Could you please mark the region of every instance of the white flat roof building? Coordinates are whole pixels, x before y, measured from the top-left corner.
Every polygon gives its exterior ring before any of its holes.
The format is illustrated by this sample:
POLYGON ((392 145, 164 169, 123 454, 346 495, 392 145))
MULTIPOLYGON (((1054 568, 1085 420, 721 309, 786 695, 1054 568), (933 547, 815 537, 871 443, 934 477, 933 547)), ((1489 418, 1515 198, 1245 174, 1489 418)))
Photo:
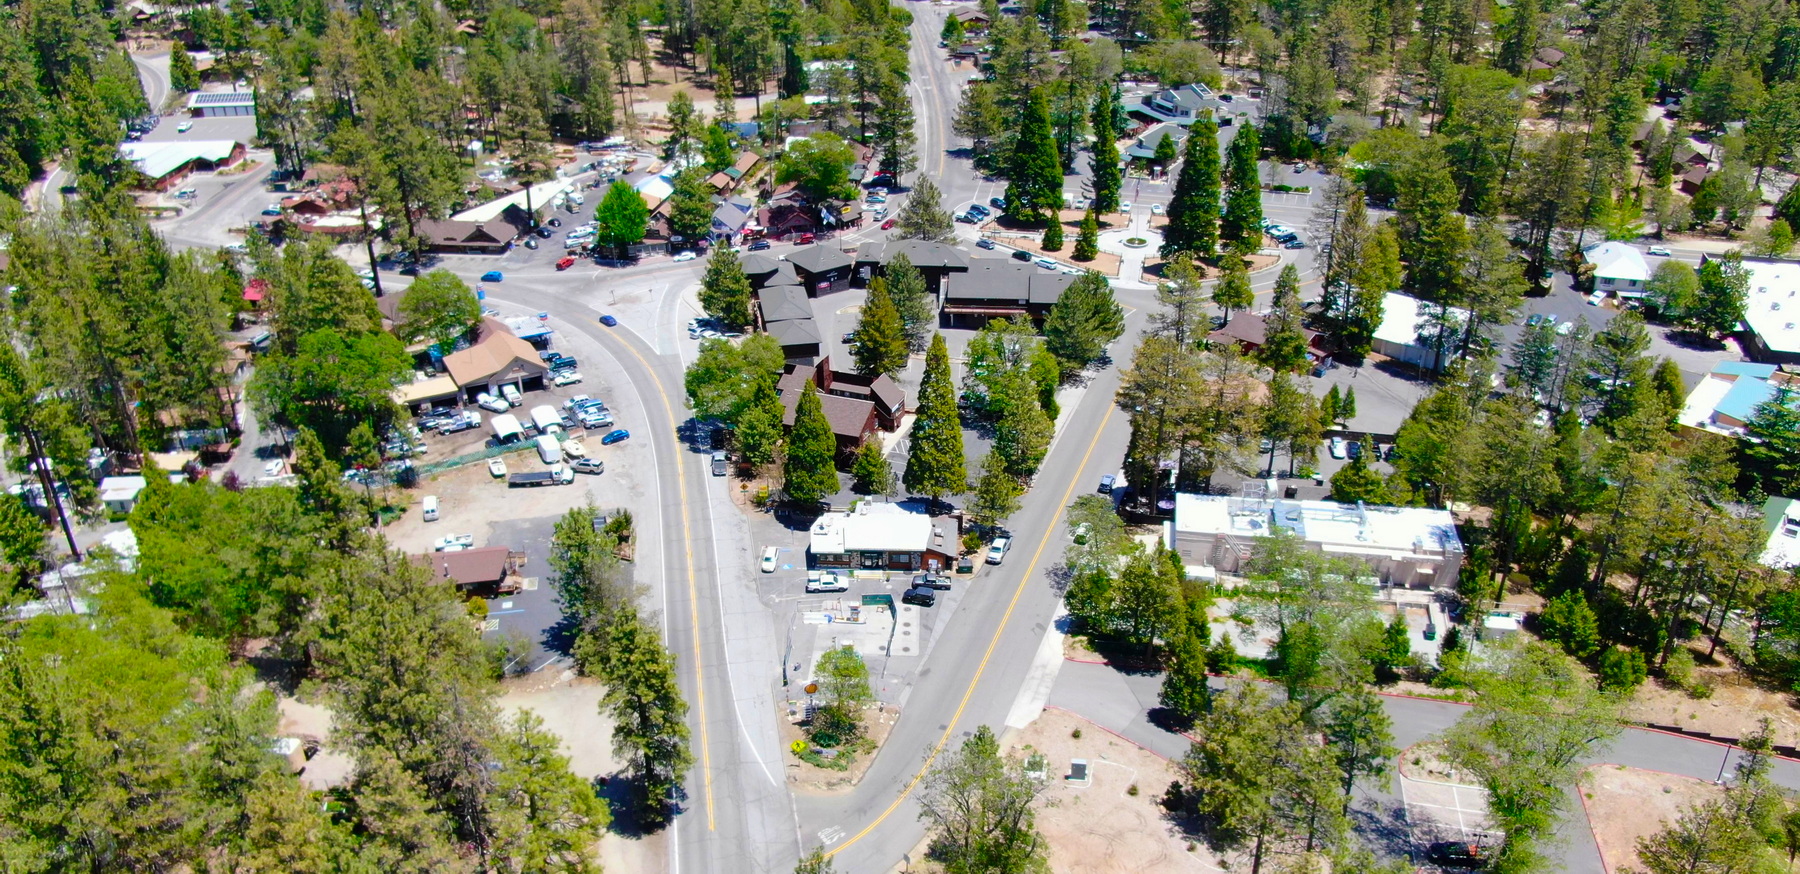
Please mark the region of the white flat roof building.
POLYGON ((1800 500, 1783 497, 1772 497, 1767 499, 1763 507, 1764 520, 1763 529, 1767 537, 1765 549, 1759 558, 1759 563, 1772 568, 1790 568, 1800 565, 1800 500))
POLYGON ((940 569, 947 568, 957 546, 952 532, 939 531, 929 515, 909 509, 905 505, 862 500, 851 512, 828 513, 819 517, 810 528, 809 550, 814 562, 822 566, 847 566, 853 569, 893 569, 916 570, 936 565, 940 569))
POLYGON ((1800 262, 1744 258, 1741 263, 1749 275, 1749 289, 1746 301, 1744 320, 1751 335, 1748 351, 1756 360, 1778 362, 1800 361, 1800 262))
MULTIPOLYGON (((1394 291, 1384 295, 1382 322, 1373 336, 1372 351, 1392 359, 1430 370, 1440 369, 1448 361, 1436 361, 1436 350, 1418 335, 1423 320, 1420 315, 1421 301, 1394 291)), ((1459 325, 1466 321, 1468 314, 1466 309, 1449 307, 1447 319, 1459 325)), ((1446 359, 1452 354, 1447 347, 1444 351, 1446 359)))
POLYGON ((1270 498, 1178 494, 1170 547, 1182 556, 1184 565, 1213 568, 1235 574, 1254 553, 1256 539, 1279 527, 1295 535, 1311 547, 1326 554, 1355 557, 1366 561, 1386 585, 1409 587, 1454 586, 1464 552, 1450 511, 1421 508, 1346 505, 1328 501, 1305 501, 1270 498))

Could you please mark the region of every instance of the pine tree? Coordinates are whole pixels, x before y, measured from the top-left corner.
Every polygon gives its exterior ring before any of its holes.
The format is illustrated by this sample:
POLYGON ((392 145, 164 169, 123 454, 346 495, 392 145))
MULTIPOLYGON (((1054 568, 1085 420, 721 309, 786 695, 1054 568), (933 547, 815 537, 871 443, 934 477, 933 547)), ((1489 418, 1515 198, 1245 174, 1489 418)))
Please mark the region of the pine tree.
POLYGON ((1216 125, 1209 114, 1193 125, 1186 144, 1185 156, 1168 210, 1168 223, 1163 230, 1162 258, 1168 259, 1179 253, 1190 253, 1205 260, 1213 255, 1218 239, 1220 184, 1220 168, 1216 125))
POLYGON ((1357 413, 1355 393, 1354 387, 1347 387, 1341 397, 1337 411, 1338 420, 1346 423, 1353 419, 1357 413))
POLYGON ((1034 91, 1024 104, 1019 130, 1011 151, 1007 174, 1009 183, 1005 196, 1009 213, 1025 222, 1043 221, 1049 211, 1051 222, 1055 222, 1054 214, 1062 204, 1062 170, 1045 101, 1041 93, 1034 91))
POLYGON ((170 56, 170 74, 171 88, 178 92, 188 92, 198 90, 201 85, 201 79, 191 55, 187 51, 185 46, 179 39, 173 43, 170 56))
POLYGON ((881 278, 903 326, 908 353, 925 352, 935 317, 934 302, 927 288, 925 278, 904 253, 896 253, 883 268, 881 278))
POLYGON ((1341 406, 1341 397, 1338 385, 1332 384, 1320 404, 1321 416, 1321 421, 1328 426, 1333 426, 1342 419, 1340 414, 1341 406))
POLYGON ((908 348, 904 328, 890 295, 872 290, 862 309, 852 346, 857 372, 869 376, 881 375, 896 376, 905 369, 908 357, 908 348))
POLYGON ((1023 490, 1018 479, 1006 469, 1005 461, 998 452, 991 451, 985 455, 981 464, 981 472, 967 506, 967 511, 971 520, 977 525, 990 528, 999 525, 1020 507, 1020 500, 1023 490))
POLYGON ((809 383, 798 402, 794 422, 789 436, 787 456, 784 465, 784 490, 791 501, 801 505, 811 505, 837 492, 839 484, 835 463, 836 439, 822 408, 816 388, 809 383))
POLYGON ((1047 252, 1056 252, 1062 250, 1064 243, 1064 235, 1061 222, 1056 210, 1052 209, 1048 215, 1049 223, 1042 240, 1042 248, 1047 252))
POLYGON ((1258 163, 1260 156, 1260 141, 1256 125, 1245 125, 1234 137, 1228 151, 1228 161, 1224 175, 1225 211, 1220 223, 1219 238, 1235 251, 1245 255, 1259 248, 1262 234, 1261 222, 1262 216, 1258 163))
POLYGON ((896 237, 900 239, 918 239, 930 242, 950 242, 955 238, 952 217, 942 206, 940 191, 930 178, 920 178, 908 195, 907 200, 896 218, 896 237))
POLYGON ((1539 613, 1539 623, 1545 639, 1557 643, 1569 654, 1578 658, 1584 658, 1599 650, 1601 643, 1595 614, 1588 604, 1585 595, 1579 590, 1571 590, 1550 600, 1539 613))
POLYGON ((1095 140, 1091 155, 1093 198, 1093 213, 1106 215, 1117 211, 1121 187, 1120 160, 1117 144, 1118 132, 1116 125, 1116 94, 1111 87, 1102 87, 1095 101, 1091 119, 1095 140))
POLYGON ((1354 504, 1360 501, 1368 504, 1379 505, 1391 503, 1383 476, 1369 467, 1361 454, 1351 459, 1330 478, 1331 491, 1330 500, 1346 504, 1354 504))
POLYGON ((1220 275, 1213 290, 1212 297, 1214 304, 1224 310, 1225 318, 1228 322, 1234 311, 1249 309, 1254 303, 1254 294, 1243 258, 1231 253, 1222 258, 1220 275))
POLYGON ((699 297, 702 307, 708 314, 734 330, 749 326, 753 322, 750 310, 751 290, 750 284, 735 253, 725 247, 718 247, 713 254, 702 281, 699 297))
POLYGON ((1123 310, 1115 300, 1109 283, 1097 272, 1087 271, 1066 289, 1045 319, 1043 330, 1045 346, 1056 358, 1063 375, 1079 371, 1100 358, 1108 346, 1123 333, 1123 310))
POLYGON ((1307 361, 1307 342, 1302 324, 1303 314, 1299 297, 1299 276, 1295 266, 1289 264, 1283 267, 1274 289, 1271 313, 1266 317, 1265 342, 1258 351, 1261 362, 1273 370, 1293 372, 1302 369, 1307 361))
POLYGON ((1157 169, 1165 173, 1170 166, 1177 160, 1178 152, 1174 137, 1167 132, 1159 139, 1151 157, 1151 164, 1157 169))
POLYGON ((925 495, 937 501, 948 495, 961 494, 967 486, 960 416, 946 342, 940 334, 933 334, 920 387, 918 407, 910 441, 910 452, 903 477, 904 487, 911 492, 925 495))
POLYGON ((1174 634, 1165 658, 1168 668, 1159 691, 1159 703, 1177 716, 1185 723, 1190 724, 1208 710, 1212 695, 1208 687, 1206 642, 1195 635, 1191 629, 1185 627, 1174 634))
POLYGON ((1097 243, 1098 227, 1094 209, 1090 207, 1086 212, 1081 222, 1077 240, 1072 255, 1074 261, 1081 262, 1088 262, 1094 260, 1098 253, 1097 243))
POLYGON ((604 661, 603 676, 607 688, 599 707, 614 722, 613 751, 637 789, 641 820, 654 826, 668 820, 671 804, 692 761, 686 717, 687 704, 677 683, 674 660, 655 629, 633 611, 622 616, 609 633, 609 658, 604 661))
POLYGON ((879 440, 870 439, 859 448, 852 466, 853 490, 862 494, 887 494, 891 477, 891 469, 879 440))

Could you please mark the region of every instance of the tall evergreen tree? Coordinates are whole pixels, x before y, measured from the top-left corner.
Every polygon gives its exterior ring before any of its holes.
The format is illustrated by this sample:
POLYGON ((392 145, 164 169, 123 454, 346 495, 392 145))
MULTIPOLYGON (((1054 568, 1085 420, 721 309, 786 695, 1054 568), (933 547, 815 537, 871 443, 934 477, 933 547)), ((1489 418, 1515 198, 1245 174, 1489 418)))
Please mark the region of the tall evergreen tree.
POLYGON ((688 706, 677 684, 674 659, 656 630, 633 611, 624 615, 609 633, 611 656, 606 660, 603 675, 607 688, 599 707, 614 722, 613 753, 624 763, 627 776, 634 782, 641 821, 654 826, 665 822, 672 812, 671 805, 692 759, 685 716, 688 706))
POLYGON ((1019 132, 1013 144, 1007 171, 1009 183, 1005 196, 1009 213, 1026 222, 1044 221, 1048 212, 1050 222, 1055 223, 1055 213, 1062 204, 1062 171, 1043 94, 1034 91, 1024 104, 1019 123, 1019 132))
POLYGON ((1216 125, 1209 114, 1193 124, 1186 145, 1185 156, 1168 209, 1168 223, 1163 230, 1162 257, 1168 259, 1179 253, 1189 253, 1201 259, 1211 258, 1217 245, 1219 228, 1220 171, 1216 125))
POLYGON ((1219 226, 1219 237, 1222 243, 1229 244, 1235 252, 1246 254, 1259 248, 1262 234, 1260 180, 1258 170, 1261 146, 1257 126, 1245 125, 1237 132, 1228 150, 1228 162, 1224 173, 1225 211, 1219 226))
POLYGON ((1100 358, 1107 347, 1124 332, 1123 309, 1114 299, 1110 285, 1102 275, 1094 271, 1086 271, 1066 289, 1045 319, 1043 330, 1045 345, 1057 359, 1064 374, 1077 372, 1100 358))
POLYGON ((1254 304, 1254 294, 1243 259, 1232 252, 1221 259, 1221 272, 1212 293, 1213 303, 1223 309, 1225 318, 1229 321, 1234 311, 1248 310, 1254 304))
POLYGON ((947 347, 941 334, 934 334, 927 354, 925 371, 920 385, 917 412, 910 440, 910 451, 903 477, 903 484, 910 492, 927 495, 936 501, 947 495, 960 494, 968 487, 959 410, 947 347))
POLYGON ((918 353, 925 351, 936 315, 933 300, 922 272, 912 265, 907 255, 902 252, 894 255, 883 268, 882 274, 887 293, 902 324, 908 353, 918 353))
POLYGON ((941 192, 929 177, 920 178, 908 194, 907 199, 896 218, 897 237, 901 239, 917 239, 929 242, 950 242, 955 238, 952 217, 941 205, 941 192))
POLYGON ((789 500, 802 505, 811 505, 837 492, 839 485, 835 462, 836 442, 829 420, 825 417, 816 388, 808 384, 797 404, 794 422, 789 437, 787 455, 784 464, 784 490, 789 500))
POLYGON ((1118 207, 1121 187, 1120 158, 1117 146, 1118 130, 1116 124, 1116 95, 1111 87, 1101 87, 1094 103, 1091 120, 1095 141, 1091 154, 1091 165, 1093 193, 1093 212, 1103 215, 1113 213, 1118 207))
POLYGON ((1291 372, 1301 370, 1307 362, 1307 345, 1303 324, 1303 313, 1299 296, 1299 273, 1291 263, 1283 267, 1275 285, 1270 313, 1265 317, 1265 341, 1258 354, 1262 363, 1274 370, 1291 372))
POLYGON ((1058 252, 1064 247, 1064 234, 1061 221, 1056 210, 1052 208, 1047 215, 1048 225, 1042 239, 1042 249, 1047 252, 1058 252))
POLYGON ((1090 207, 1086 212, 1081 222, 1076 243, 1072 254, 1073 260, 1080 262, 1088 262, 1093 260, 1097 257, 1098 251, 1097 244, 1098 226, 1094 209, 1090 207))
POLYGON ((883 289, 872 289, 861 311, 852 346, 857 372, 869 376, 883 375, 896 376, 904 369, 908 358, 908 350, 904 328, 890 295, 883 289))
POLYGON ((720 246, 713 254, 702 281, 699 297, 703 310, 733 331, 749 326, 752 320, 750 309, 751 289, 737 256, 727 247, 720 246))

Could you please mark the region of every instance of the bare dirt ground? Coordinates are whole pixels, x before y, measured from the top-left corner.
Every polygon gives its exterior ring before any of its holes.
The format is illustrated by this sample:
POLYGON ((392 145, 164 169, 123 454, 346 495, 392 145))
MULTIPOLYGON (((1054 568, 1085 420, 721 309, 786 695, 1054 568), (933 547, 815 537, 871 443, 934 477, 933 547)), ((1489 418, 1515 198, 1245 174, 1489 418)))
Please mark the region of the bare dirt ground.
POLYGON ((1635 867, 1638 862, 1636 847, 1638 839, 1655 833, 1691 805, 1710 799, 1722 793, 1722 788, 1703 780, 1614 765, 1599 765, 1586 769, 1581 779, 1582 799, 1606 869, 1612 872, 1635 867))
MULTIPOLYGON (((649 43, 653 60, 650 66, 649 86, 645 86, 637 63, 630 64, 630 92, 633 110, 641 126, 646 123, 660 130, 666 130, 667 104, 677 91, 687 91, 695 106, 710 119, 716 117, 714 106, 716 99, 710 77, 701 72, 672 64, 675 59, 663 53, 660 39, 650 38, 649 43)), ((756 101, 754 97, 742 96, 736 98, 736 119, 749 121, 755 117, 756 101)))
MULTIPOLYGON (((1800 744, 1800 713, 1791 694, 1759 686, 1722 658, 1718 664, 1698 663, 1694 670, 1695 679, 1710 681, 1714 690, 1710 698, 1694 699, 1682 690, 1668 687, 1653 679, 1641 685, 1624 711, 1625 718, 1639 722, 1651 722, 1707 732, 1721 737, 1741 738, 1755 731, 1762 718, 1770 719, 1775 742, 1781 744, 1800 744)), ((1696 656, 1704 656, 1704 645, 1696 649, 1696 656)))
MULTIPOLYGON (((805 738, 799 723, 783 720, 780 728, 782 745, 788 750, 786 757, 786 777, 794 791, 811 795, 827 795, 847 792, 859 782, 868 770, 899 716, 898 708, 877 704, 865 709, 865 729, 867 739, 873 743, 873 748, 859 754, 848 770, 841 771, 819 767, 803 761, 793 754, 791 745, 805 738)), ((803 709, 804 702, 796 702, 799 709, 803 709)))
POLYGON ((1227 870, 1226 862, 1208 851, 1167 819, 1159 800, 1170 783, 1181 777, 1171 763, 1071 714, 1049 708, 1025 730, 1009 734, 1004 741, 1013 752, 1024 755, 1036 752, 1047 756, 1050 781, 1036 822, 1050 846, 1050 864, 1053 871, 1108 872, 1206 872, 1227 870), (1071 759, 1085 759, 1089 764, 1090 783, 1082 787, 1066 781, 1071 759), (1079 728, 1081 738, 1071 736, 1079 728), (1129 794, 1134 784, 1138 794, 1129 794))
MULTIPOLYGON (((590 475, 578 475, 571 485, 514 489, 490 475, 485 463, 465 466, 426 478, 413 490, 395 490, 394 501, 408 506, 405 514, 382 530, 394 547, 413 554, 431 553, 433 540, 448 534, 474 534, 476 547, 505 544, 492 543, 489 538, 493 523, 518 518, 534 518, 561 513, 588 503, 590 475), (423 522, 419 505, 426 494, 439 497, 439 522, 423 522)), ((547 470, 534 451, 505 455, 510 472, 547 470)), ((597 438, 582 441, 599 450, 597 438)))

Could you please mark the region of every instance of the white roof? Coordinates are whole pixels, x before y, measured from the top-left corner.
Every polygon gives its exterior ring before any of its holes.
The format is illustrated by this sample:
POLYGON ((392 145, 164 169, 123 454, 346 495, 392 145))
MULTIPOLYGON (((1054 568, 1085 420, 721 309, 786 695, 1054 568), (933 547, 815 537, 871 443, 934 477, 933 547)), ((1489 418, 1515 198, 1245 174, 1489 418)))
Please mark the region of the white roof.
POLYGON ((1329 501, 1260 500, 1226 496, 1183 494, 1176 495, 1175 528, 1178 532, 1251 536, 1266 536, 1274 525, 1284 528, 1328 553, 1367 556, 1461 553, 1462 549, 1450 511, 1425 508, 1347 505, 1329 501))
POLYGON ((141 491, 147 487, 147 480, 142 476, 115 476, 104 478, 99 485, 102 502, 134 500, 141 491))
MULTIPOLYGON (((1384 295, 1382 323, 1375 333, 1373 338, 1400 345, 1420 345, 1418 333, 1420 302, 1415 298, 1395 292, 1389 292, 1384 295)), ((1448 310, 1452 318, 1459 322, 1465 320, 1469 312, 1465 309, 1452 307, 1448 310)))
POLYGON ((453 215, 451 220, 482 223, 496 219, 510 205, 518 205, 521 209, 525 209, 528 191, 532 209, 539 209, 549 206, 555 197, 562 192, 573 187, 573 183, 567 180, 559 179, 541 183, 453 215))
POLYGON ((239 144, 231 140, 176 140, 153 142, 125 142, 119 146, 121 154, 147 176, 153 179, 162 179, 194 160, 205 160, 215 163, 227 160, 239 144))
POLYGON ((497 438, 503 439, 512 435, 522 434, 523 429, 519 420, 513 413, 495 415, 490 421, 493 432, 497 438))
POLYGON ((1650 271, 1644 256, 1640 250, 1623 242, 1609 241, 1587 249, 1585 254, 1588 261, 1594 265, 1594 274, 1598 277, 1622 281, 1628 280, 1645 281, 1650 277, 1650 271))
POLYGON ((900 504, 865 502, 858 504, 854 512, 825 514, 816 521, 810 530, 810 549, 815 554, 840 554, 858 551, 923 551, 931 546, 933 529, 929 515, 909 511, 900 504))
POLYGON ((660 203, 671 195, 673 191, 672 181, 662 175, 647 177, 636 184, 635 188, 647 202, 660 203))
POLYGON ((561 426, 561 416, 555 407, 546 404, 534 407, 530 412, 532 420, 540 430, 546 430, 551 426, 561 426))
POLYGON ((1774 352, 1800 353, 1800 263, 1746 258, 1741 262, 1750 276, 1745 312, 1745 321, 1766 347, 1774 352))

